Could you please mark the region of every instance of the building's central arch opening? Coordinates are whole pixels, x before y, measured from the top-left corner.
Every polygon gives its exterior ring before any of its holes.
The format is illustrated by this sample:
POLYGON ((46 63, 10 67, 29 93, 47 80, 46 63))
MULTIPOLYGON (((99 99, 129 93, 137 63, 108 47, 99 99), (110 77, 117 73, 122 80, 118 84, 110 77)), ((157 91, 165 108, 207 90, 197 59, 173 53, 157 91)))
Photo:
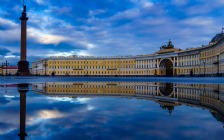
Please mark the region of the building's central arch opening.
POLYGON ((169 76, 173 76, 173 62, 169 59, 165 59, 161 61, 160 64, 161 74, 164 75, 169 76))

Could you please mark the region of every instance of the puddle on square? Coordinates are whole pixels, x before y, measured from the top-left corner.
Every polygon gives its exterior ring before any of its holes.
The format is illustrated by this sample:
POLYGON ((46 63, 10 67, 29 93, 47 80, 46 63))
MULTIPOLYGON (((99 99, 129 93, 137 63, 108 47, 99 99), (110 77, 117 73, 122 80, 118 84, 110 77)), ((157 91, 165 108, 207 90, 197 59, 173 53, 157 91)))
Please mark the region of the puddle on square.
POLYGON ((32 140, 36 139, 41 140, 59 140, 64 139, 68 140, 79 139, 173 139, 214 139, 221 140, 224 136, 224 84, 198 84, 143 82, 46 82, 44 83, 20 84, 2 84, 0 94, 0 139, 26 139, 32 140))

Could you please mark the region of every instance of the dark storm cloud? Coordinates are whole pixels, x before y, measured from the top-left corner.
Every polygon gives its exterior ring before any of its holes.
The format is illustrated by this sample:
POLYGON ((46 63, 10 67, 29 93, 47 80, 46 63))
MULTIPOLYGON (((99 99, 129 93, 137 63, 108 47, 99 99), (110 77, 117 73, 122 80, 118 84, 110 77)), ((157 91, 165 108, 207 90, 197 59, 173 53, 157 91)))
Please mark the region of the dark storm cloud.
POLYGON ((7 57, 2 57, 1 61, 0 62, 5 62, 6 60, 9 64, 10 65, 14 65, 15 66, 19 63, 17 62, 21 59, 18 57, 16 57, 12 56, 14 57, 9 57, 5 58, 7 57))
POLYGON ((11 53, 9 52, 11 51, 5 48, 0 48, 0 55, 3 56, 7 55, 7 53, 11 53))
POLYGON ((20 53, 19 52, 15 52, 13 53, 12 54, 12 55, 19 56, 20 56, 20 53))

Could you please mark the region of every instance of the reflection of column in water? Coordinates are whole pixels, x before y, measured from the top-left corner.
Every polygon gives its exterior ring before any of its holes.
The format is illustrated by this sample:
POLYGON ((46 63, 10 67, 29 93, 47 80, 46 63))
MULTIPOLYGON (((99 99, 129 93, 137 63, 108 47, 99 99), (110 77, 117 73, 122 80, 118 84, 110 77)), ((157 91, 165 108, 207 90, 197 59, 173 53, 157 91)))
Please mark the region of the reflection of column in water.
POLYGON ((19 84, 18 86, 18 90, 20 93, 20 133, 18 134, 21 140, 25 140, 26 135, 27 136, 26 132, 25 128, 26 130, 26 93, 28 90, 28 84, 19 84))

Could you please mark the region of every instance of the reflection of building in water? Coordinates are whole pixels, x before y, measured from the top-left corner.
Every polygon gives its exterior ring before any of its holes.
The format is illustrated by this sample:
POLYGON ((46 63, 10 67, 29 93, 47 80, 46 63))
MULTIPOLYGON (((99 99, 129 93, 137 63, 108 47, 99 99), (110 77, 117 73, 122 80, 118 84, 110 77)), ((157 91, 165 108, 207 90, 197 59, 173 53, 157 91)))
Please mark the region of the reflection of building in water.
POLYGON ((180 84, 166 83, 144 82, 90 82, 58 83, 48 82, 50 83, 37 84, 33 84, 33 89, 34 91, 52 96, 68 96, 72 97, 81 96, 118 96, 131 97, 139 98, 152 99, 159 103, 162 108, 168 110, 170 114, 174 108, 174 106, 182 104, 186 104, 192 106, 196 106, 206 108, 210 110, 213 115, 219 120, 224 121, 224 85, 206 84, 208 85, 194 84, 180 84))

